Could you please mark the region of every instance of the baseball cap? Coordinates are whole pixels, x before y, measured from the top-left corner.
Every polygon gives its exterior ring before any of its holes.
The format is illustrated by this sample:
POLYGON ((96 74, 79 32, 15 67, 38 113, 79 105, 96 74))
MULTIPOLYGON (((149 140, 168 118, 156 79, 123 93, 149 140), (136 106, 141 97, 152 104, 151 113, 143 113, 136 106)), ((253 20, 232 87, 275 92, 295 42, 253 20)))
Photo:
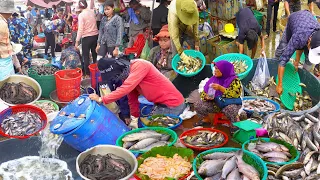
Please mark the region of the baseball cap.
POLYGON ((102 80, 104 81, 108 81, 117 76, 123 73, 124 69, 128 68, 130 66, 130 62, 123 59, 107 58, 103 58, 98 61, 98 68, 101 74, 102 80))
POLYGON ((309 51, 309 56, 308 54, 309 60, 310 62, 314 64, 319 64, 320 62, 320 30, 319 30, 315 32, 312 36, 310 45, 311 47, 309 51))

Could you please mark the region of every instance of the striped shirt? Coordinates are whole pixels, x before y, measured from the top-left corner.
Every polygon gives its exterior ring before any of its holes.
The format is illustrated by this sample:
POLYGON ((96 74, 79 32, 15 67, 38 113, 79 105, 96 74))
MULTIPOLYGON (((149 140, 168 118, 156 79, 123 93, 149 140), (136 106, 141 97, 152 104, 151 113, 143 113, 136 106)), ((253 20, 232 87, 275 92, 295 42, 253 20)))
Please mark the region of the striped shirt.
POLYGON ((0 27, 4 27, 5 28, 0 28, 0 58, 6 58, 12 55, 13 51, 12 52, 12 47, 10 41, 9 34, 10 34, 7 21, 0 13, 0 27))

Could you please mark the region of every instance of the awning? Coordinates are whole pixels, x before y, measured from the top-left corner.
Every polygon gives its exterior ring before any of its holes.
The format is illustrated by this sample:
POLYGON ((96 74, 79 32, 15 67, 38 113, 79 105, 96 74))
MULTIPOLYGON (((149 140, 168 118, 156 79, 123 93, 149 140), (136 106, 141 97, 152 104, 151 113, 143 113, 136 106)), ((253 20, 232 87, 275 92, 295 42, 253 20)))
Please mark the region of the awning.
POLYGON ((77 1, 71 0, 27 0, 27 6, 37 7, 44 8, 50 8, 54 5, 64 5, 68 4, 66 5, 71 5, 75 2, 77 1))

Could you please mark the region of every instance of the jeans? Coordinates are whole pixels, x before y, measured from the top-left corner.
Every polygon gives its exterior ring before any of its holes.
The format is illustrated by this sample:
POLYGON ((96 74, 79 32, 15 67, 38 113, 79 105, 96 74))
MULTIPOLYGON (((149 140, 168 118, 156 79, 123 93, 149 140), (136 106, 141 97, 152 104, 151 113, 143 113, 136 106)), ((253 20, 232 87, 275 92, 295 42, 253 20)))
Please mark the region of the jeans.
POLYGON ((96 49, 98 37, 98 35, 94 35, 96 36, 91 36, 82 38, 82 53, 84 64, 84 75, 90 75, 89 67, 88 67, 90 63, 90 50, 92 55, 93 61, 93 63, 96 63, 97 56, 96 49))
POLYGON ((186 104, 184 103, 182 103, 182 104, 176 107, 167 107, 166 105, 160 104, 159 104, 155 106, 153 111, 152 113, 153 115, 157 115, 161 114, 159 115, 167 114, 174 115, 178 116, 183 113, 184 109, 186 108, 186 104))
MULTIPOLYGON (((127 96, 125 96, 123 97, 116 102, 119 107, 120 111, 121 111, 120 115, 119 115, 121 119, 128 118, 130 118, 130 109, 128 104, 128 100, 127 96)), ((122 81, 120 80, 112 80, 107 83, 111 91, 111 92, 116 90, 116 89, 122 85, 122 81)))
POLYGON ((267 18, 266 31, 269 36, 270 32, 270 23, 272 14, 272 10, 274 10, 273 21, 273 31, 276 31, 277 18, 279 6, 279 2, 273 3, 268 3, 267 14, 267 18))
POLYGON ((49 45, 51 48, 51 53, 52 57, 55 57, 55 45, 56 47, 55 39, 55 35, 51 32, 49 33, 45 33, 46 40, 45 43, 45 55, 49 55, 48 54, 49 45))

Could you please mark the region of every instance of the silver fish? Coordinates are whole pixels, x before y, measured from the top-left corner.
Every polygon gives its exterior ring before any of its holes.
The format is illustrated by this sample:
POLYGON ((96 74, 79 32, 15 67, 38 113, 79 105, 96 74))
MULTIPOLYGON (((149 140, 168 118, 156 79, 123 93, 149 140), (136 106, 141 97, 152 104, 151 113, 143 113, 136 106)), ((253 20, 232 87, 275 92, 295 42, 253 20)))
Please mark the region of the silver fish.
POLYGON ((237 165, 240 173, 241 173, 245 176, 251 179, 252 180, 260 180, 260 177, 258 171, 253 167, 245 163, 242 159, 242 154, 238 155, 237 156, 237 165))
POLYGON ((203 180, 220 180, 221 178, 221 172, 220 172, 216 174, 215 175, 210 177, 207 177, 203 180))
POLYGON ((144 133, 132 133, 134 134, 130 134, 126 136, 121 140, 124 141, 134 141, 141 140, 149 138, 161 138, 162 136, 162 134, 144 133))
POLYGON ((227 177, 227 179, 225 180, 233 180, 240 179, 241 178, 240 173, 238 169, 239 168, 234 168, 227 177))
POLYGON ((209 177, 214 175, 220 172, 221 172, 222 169, 226 161, 224 160, 207 160, 203 162, 200 166, 198 172, 199 174, 205 176, 209 177))
POLYGON ((224 165, 222 170, 222 174, 221 176, 224 180, 230 172, 234 169, 235 169, 236 165, 236 158, 234 155, 232 158, 227 161, 224 165))
POLYGON ((140 141, 134 145, 129 148, 131 150, 138 150, 143 149, 154 143, 158 141, 157 139, 151 138, 146 138, 148 139, 144 139, 140 141))
POLYGON ((202 157, 204 158, 202 159, 207 160, 214 160, 223 159, 227 159, 235 155, 234 153, 229 153, 218 152, 214 153, 208 154, 202 157))

